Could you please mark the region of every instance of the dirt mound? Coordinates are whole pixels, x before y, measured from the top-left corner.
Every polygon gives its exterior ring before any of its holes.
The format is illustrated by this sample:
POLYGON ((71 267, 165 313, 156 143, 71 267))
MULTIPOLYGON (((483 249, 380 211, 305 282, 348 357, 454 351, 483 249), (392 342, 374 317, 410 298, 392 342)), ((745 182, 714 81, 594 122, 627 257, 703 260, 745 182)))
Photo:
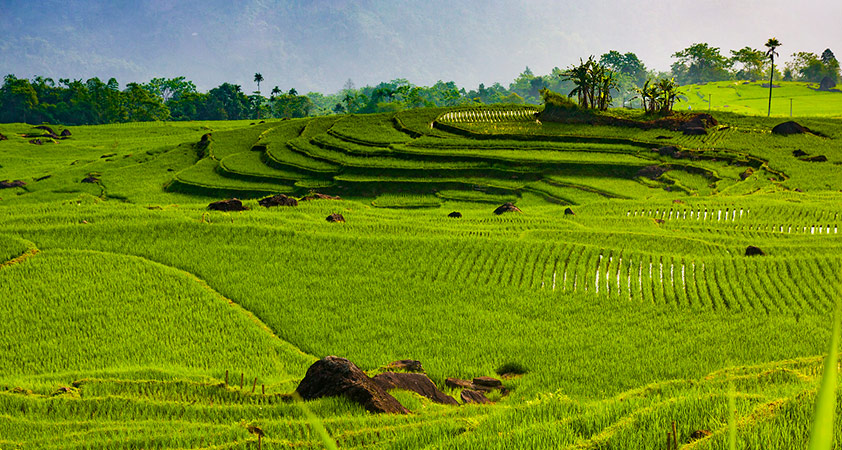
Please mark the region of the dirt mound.
POLYGON ((437 403, 441 404, 458 405, 458 402, 453 398, 440 391, 432 381, 425 374, 417 373, 404 373, 386 372, 376 375, 373 379, 383 390, 401 389, 415 392, 437 403))
POLYGON ((385 369, 398 370, 403 370, 409 372, 424 372, 421 362, 416 360, 407 359, 403 360, 394 361, 384 366, 385 369))
POLYGON ((575 215, 574 211, 570 208, 569 207, 564 210, 564 215, 575 215))
POLYGON ((397 413, 406 414, 410 412, 383 388, 349 360, 334 356, 328 356, 312 364, 295 391, 305 400, 310 400, 325 397, 333 397, 342 395, 366 408, 369 412, 380 413, 397 413))
POLYGON ((507 212, 523 212, 518 208, 512 203, 510 202, 507 202, 494 210, 494 214, 500 215, 507 212))
POLYGON ((247 209, 242 203, 239 199, 233 198, 234 199, 222 200, 208 204, 208 209, 212 210, 221 211, 243 211, 247 209))
POLYGON ((784 135, 798 134, 809 133, 810 131, 809 129, 793 121, 788 121, 777 125, 771 130, 773 134, 784 135))
POLYGON ((4 180, 5 181, 0 181, 0 189, 7 188, 21 187, 26 185, 27 184, 23 181, 19 180, 12 181, 4 180))
POLYGON ((95 184, 93 183, 98 183, 102 180, 94 176, 90 175, 81 180, 82 183, 90 183, 95 184))
POLYGON ((836 86, 836 82, 833 78, 829 76, 825 76, 821 81, 820 83, 819 90, 825 91, 829 91, 830 90, 836 86))
POLYGON ((799 149, 792 152, 792 153, 794 157, 801 157, 806 156, 809 154, 799 149))
POLYGON ((454 211, 454 212, 449 213, 448 216, 450 218, 462 218, 462 216, 461 212, 454 211))
POLYGON ((828 158, 824 155, 818 155, 814 156, 805 158, 801 158, 802 161, 811 162, 826 162, 828 158))
POLYGON ((292 206, 290 207, 298 206, 298 201, 294 198, 281 194, 264 198, 258 201, 259 205, 267 208, 271 207, 284 206, 292 206))
POLYGON ((712 115, 705 113, 700 113, 691 117, 682 124, 681 127, 683 129, 696 128, 700 128, 704 129, 720 125, 719 123, 712 115))
POLYGON ((48 126, 44 125, 40 125, 42 126, 37 126, 33 128, 37 129, 44 130, 48 132, 48 134, 53 135, 55 135, 56 134, 52 128, 48 126))
POLYGON ((340 196, 332 196, 316 192, 312 192, 307 195, 301 198, 302 201, 307 201, 319 199, 324 200, 341 200, 340 196))
POLYGON ((765 256, 765 252, 764 252, 759 248, 755 246, 748 246, 745 251, 745 256, 765 256))
POLYGON ((487 404, 492 402, 485 396, 483 392, 476 391, 474 390, 466 389, 461 392, 460 397, 465 404, 487 404))
POLYGON ((68 129, 64 129, 60 134, 60 136, 65 137, 70 137, 72 134, 70 130, 68 129))
POLYGON ((641 177, 645 177, 654 180, 658 179, 660 176, 670 170, 668 168, 660 166, 656 166, 647 166, 642 168, 636 172, 636 176, 641 177))
POLYGON ((1 133, 0 134, 0 141, 7 140, 8 138, 4 135, 1 133))
POLYGON ((326 220, 329 222, 340 222, 344 223, 345 219, 343 215, 338 213, 333 213, 328 216, 327 216, 326 220))

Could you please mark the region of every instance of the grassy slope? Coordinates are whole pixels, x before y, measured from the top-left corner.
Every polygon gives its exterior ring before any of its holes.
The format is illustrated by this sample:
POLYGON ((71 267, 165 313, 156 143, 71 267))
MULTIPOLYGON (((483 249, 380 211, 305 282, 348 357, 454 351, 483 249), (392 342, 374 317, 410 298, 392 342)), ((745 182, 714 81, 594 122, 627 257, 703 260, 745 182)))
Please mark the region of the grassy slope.
MULTIPOLYGON (((675 110, 684 111, 691 107, 693 111, 708 111, 710 106, 715 111, 726 111, 741 114, 766 116, 769 104, 769 87, 762 87, 763 82, 724 81, 699 85, 682 86, 679 91, 686 99, 676 104, 675 110), (712 104, 708 105, 709 97, 712 104)), ((798 82, 775 82, 772 91, 772 115, 778 117, 790 117, 790 99, 792 99, 792 112, 795 117, 816 116, 842 118, 842 93, 817 91, 818 85, 814 83, 798 82)))
MULTIPOLYGON (((839 181, 834 174, 832 141, 728 132, 715 140, 715 147, 754 154, 791 177, 781 185, 760 177, 714 188, 733 195, 695 198, 644 187, 581 174, 554 174, 557 183, 592 185, 640 200, 612 200, 571 187, 547 187, 583 192, 574 217, 561 218, 561 209, 526 191, 518 193, 523 215, 493 216, 489 204, 446 199, 478 197, 444 193, 438 197, 381 195, 388 206, 407 206, 444 203, 443 208, 396 210, 370 207, 371 199, 308 202, 294 209, 264 210, 249 200, 250 212, 206 214, 207 198, 162 191, 178 172, 196 163, 197 132, 229 125, 212 123, 174 126, 178 132, 147 153, 116 145, 118 157, 99 158, 99 142, 113 138, 109 127, 85 129, 70 155, 32 153, 28 143, 0 142, 0 179, 34 177, 31 167, 54 174, 52 178, 2 193, 3 251, 13 257, 33 242, 43 253, 0 271, 8 315, 22 316, 3 329, 6 371, 0 377, 1 441, 49 448, 70 422, 87 429, 60 446, 101 447, 246 445, 254 439, 245 428, 253 420, 267 432, 267 443, 299 445, 314 439, 297 408, 279 399, 217 386, 229 368, 270 384, 270 393, 288 391, 310 360, 285 341, 313 355, 341 354, 370 370, 398 358, 419 358, 437 383, 449 376, 492 375, 504 363, 519 363, 530 370, 524 377, 505 382, 514 392, 495 407, 442 408, 402 393, 399 398, 417 413, 410 417, 370 417, 340 400, 323 400, 312 404, 343 446, 496 448, 514 440, 522 448, 580 446, 624 448, 660 441, 671 420, 677 420, 683 443, 696 428, 717 432, 698 448, 722 446, 727 383, 737 383, 741 443, 799 447, 809 423, 811 395, 820 362, 810 356, 822 353, 828 333, 827 313, 838 286, 826 281, 838 272, 839 233, 813 230, 817 224, 836 225, 839 181), (802 163, 791 157, 793 147, 830 157, 829 164, 802 163), (770 256, 749 261, 740 255, 748 244, 760 245, 770 256), (248 313, 226 305, 225 297, 246 309, 284 341, 271 337, 248 313), (102 183, 83 186, 77 179, 92 171, 101 174, 102 183), (325 215, 341 211, 348 221, 344 226, 324 222, 325 215), (745 212, 730 221, 713 218, 725 208, 745 212), (54 396, 59 386, 86 378, 74 391, 54 396), (59 323, 59 331, 11 324, 30 323, 59 323), (75 343, 44 346, 59 333, 75 343), (462 210, 463 220, 444 217, 449 210, 462 210), (784 192, 787 187, 807 186, 807 193, 784 192), (48 161, 30 165, 26 161, 43 155, 48 161), (756 188, 771 194, 745 196, 756 188)), ((535 129, 532 123, 463 125, 477 132, 612 136, 656 142, 652 132, 560 126, 535 129)), ((741 129, 769 128, 773 121, 724 115, 722 119, 741 129)), ((840 127, 832 120, 804 122, 836 139, 840 127)), ((261 135, 250 131, 231 155, 242 151, 261 135)), ((326 119, 308 128, 311 135, 325 132, 334 122, 326 119)), ((360 141, 374 141, 377 134, 345 128, 360 141)), ((404 124, 423 131, 412 115, 400 114, 404 124)), ((692 184, 700 180, 678 176, 677 181, 692 184)))

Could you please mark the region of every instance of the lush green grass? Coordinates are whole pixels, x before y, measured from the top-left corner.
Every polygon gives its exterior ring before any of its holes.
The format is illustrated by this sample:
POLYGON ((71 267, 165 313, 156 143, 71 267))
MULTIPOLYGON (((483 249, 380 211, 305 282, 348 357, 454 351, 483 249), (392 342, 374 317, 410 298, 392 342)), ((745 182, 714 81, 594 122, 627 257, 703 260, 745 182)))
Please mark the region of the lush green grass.
MULTIPOLYGON (((0 192, 0 263, 27 253, 18 263, 0 266, 3 325, 0 338, 0 448, 251 448, 257 445, 249 425, 264 429, 266 448, 321 445, 307 415, 286 397, 314 359, 332 354, 348 357, 370 373, 396 359, 417 358, 440 387, 446 377, 496 376, 501 366, 520 365, 527 373, 503 382, 512 391, 490 406, 441 407, 404 391, 395 394, 414 414, 406 416, 372 415, 340 398, 307 403, 342 448, 661 448, 674 420, 682 446, 697 429, 713 432, 692 448, 723 448, 728 440, 728 393, 734 385, 738 448, 805 448, 831 326, 830 313, 839 296, 841 178, 837 167, 842 126, 833 119, 799 119, 827 136, 771 136, 767 130, 781 120, 716 113, 726 128, 699 139, 668 131, 537 123, 524 118, 528 110, 509 107, 495 117, 478 111, 476 122, 456 121, 451 133, 429 127, 446 109, 275 122, 79 127, 71 140, 36 148, 18 136, 0 143, 0 179, 23 179, 28 185, 0 192), (255 198, 270 191, 301 195, 315 187, 344 199, 301 201, 298 207, 262 208, 255 198), (246 196, 247 212, 208 212, 207 203, 224 195, 246 196), (669 143, 693 152, 697 159, 666 158, 650 150, 669 143), (673 169, 654 181, 637 175, 639 166, 662 165, 673 169), (826 163, 806 163, 792 156, 793 149, 828 156, 826 163), (523 211, 496 216, 492 210, 510 200, 523 211), (209 149, 196 147, 200 135, 214 130, 209 149), (767 256, 744 257, 748 245, 758 245, 767 256), (341 212, 347 223, 327 223, 326 215, 341 212), (751 165, 755 173, 744 181, 738 176, 751 165), (102 181, 80 183, 90 173, 102 181)), ((5 135, 29 132, 28 125, 2 125, 5 135)))
MULTIPOLYGON (((707 111, 711 109, 715 111, 727 111, 747 115, 767 116, 769 101, 769 91, 768 80, 761 82, 727 81, 695 85, 681 86, 679 90, 683 97, 675 106, 675 110, 707 111)), ((772 91, 772 115, 779 117, 790 117, 790 99, 792 106, 792 113, 795 117, 816 116, 842 118, 842 93, 838 92, 819 91, 817 83, 775 81, 772 91)))

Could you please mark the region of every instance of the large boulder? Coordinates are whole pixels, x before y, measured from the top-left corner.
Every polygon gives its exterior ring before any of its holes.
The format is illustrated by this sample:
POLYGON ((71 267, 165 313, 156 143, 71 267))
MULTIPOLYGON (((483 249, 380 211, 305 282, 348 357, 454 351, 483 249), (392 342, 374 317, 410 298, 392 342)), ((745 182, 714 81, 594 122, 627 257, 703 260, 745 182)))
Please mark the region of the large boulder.
POLYGON ((494 210, 494 214, 500 215, 504 213, 511 212, 522 212, 520 209, 516 207, 513 203, 509 202, 507 202, 494 210))
POLYGON ((483 392, 468 389, 464 389, 460 394, 460 397, 464 403, 469 404, 485 404, 492 402, 485 396, 483 392))
POLYGON ((762 251, 759 247, 753 246, 748 246, 745 251, 745 256, 765 256, 765 252, 762 251))
POLYGON ((455 211, 452 212, 448 214, 449 219, 450 218, 462 218, 462 216, 461 212, 455 211))
POLYGON ((385 372, 375 376, 373 379, 379 386, 388 391, 394 389, 401 389, 415 392, 437 403, 453 405, 459 405, 456 400, 440 391, 436 386, 425 374, 417 373, 405 373, 385 372))
POLYGON ((828 91, 835 87, 836 85, 835 79, 827 75, 821 80, 819 90, 828 91))
POLYGON ((298 201, 294 198, 281 194, 264 198, 258 201, 259 205, 267 208, 271 207, 282 206, 292 206, 290 207, 298 206, 298 201))
POLYGON ((60 136, 65 137, 70 137, 72 134, 70 130, 68 129, 64 129, 60 134, 60 136))
POLYGON ((772 130, 773 134, 783 135, 800 134, 807 133, 811 130, 793 121, 789 121, 776 125, 772 130))
POLYGON ((398 413, 405 414, 410 412, 376 382, 349 360, 335 356, 328 356, 312 364, 295 391, 305 400, 309 400, 327 397, 344 396, 353 401, 362 405, 366 410, 376 413, 398 413))
POLYGON ((208 209, 212 210, 221 211, 243 211, 247 209, 242 203, 239 199, 233 198, 234 199, 223 200, 211 203, 208 205, 208 209))
POLYGON ((564 215, 575 215, 574 211, 569 207, 567 207, 564 211, 564 215))
POLYGON ((327 215, 326 221, 334 223, 340 223, 338 222, 344 223, 345 219, 343 215, 338 213, 333 213, 328 216, 327 215))

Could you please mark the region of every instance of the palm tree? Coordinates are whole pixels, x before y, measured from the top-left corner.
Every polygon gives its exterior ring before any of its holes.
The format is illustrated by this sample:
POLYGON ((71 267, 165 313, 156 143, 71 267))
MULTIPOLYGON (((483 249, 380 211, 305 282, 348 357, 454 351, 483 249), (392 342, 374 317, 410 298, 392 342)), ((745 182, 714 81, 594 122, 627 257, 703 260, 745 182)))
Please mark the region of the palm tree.
POLYGON ((592 106, 591 87, 591 58, 586 63, 580 59, 580 64, 577 66, 572 66, 562 74, 564 80, 572 81, 576 86, 568 95, 569 98, 577 94, 579 106, 586 109, 592 106))
POLYGON ((276 86, 272 89, 271 94, 272 98, 276 97, 277 96, 282 92, 278 86, 276 86))
POLYGON ((774 57, 779 55, 775 50, 778 47, 782 45, 776 38, 770 38, 765 45, 767 47, 766 56, 770 58, 771 64, 769 89, 769 97, 767 117, 770 116, 771 110, 772 87, 772 83, 774 74, 774 57))
POLYGON ((677 98, 678 93, 677 90, 678 86, 673 79, 664 78, 664 79, 659 80, 656 86, 660 99, 660 109, 662 113, 666 113, 672 110, 672 108, 677 98))
POLYGON ((261 73, 255 73, 254 78, 254 80, 257 84, 257 89, 258 95, 260 92, 260 83, 265 80, 261 73))

